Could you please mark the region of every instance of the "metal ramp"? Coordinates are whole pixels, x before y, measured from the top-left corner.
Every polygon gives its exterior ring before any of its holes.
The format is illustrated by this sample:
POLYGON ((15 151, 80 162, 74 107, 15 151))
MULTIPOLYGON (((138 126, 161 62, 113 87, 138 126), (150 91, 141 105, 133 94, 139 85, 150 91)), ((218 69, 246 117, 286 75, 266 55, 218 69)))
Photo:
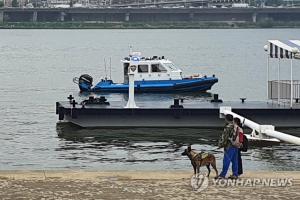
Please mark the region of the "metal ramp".
POLYGON ((248 127, 253 130, 251 135, 246 135, 248 139, 253 140, 264 142, 271 142, 278 143, 281 141, 290 143, 298 145, 300 145, 300 138, 295 136, 280 132, 275 130, 275 127, 272 125, 261 125, 244 117, 233 112, 232 113, 231 107, 220 107, 220 118, 224 118, 225 115, 229 114, 236 118, 238 118, 241 120, 242 124, 248 127))

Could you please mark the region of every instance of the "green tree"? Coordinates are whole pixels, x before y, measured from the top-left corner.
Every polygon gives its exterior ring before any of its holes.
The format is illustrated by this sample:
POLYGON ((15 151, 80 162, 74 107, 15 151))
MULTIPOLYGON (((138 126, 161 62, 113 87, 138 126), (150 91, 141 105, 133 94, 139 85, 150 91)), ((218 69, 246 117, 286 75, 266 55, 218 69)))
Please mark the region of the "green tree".
POLYGON ((4 7, 4 2, 2 1, 0 1, 0 8, 3 7, 4 7))
POLYGON ((12 7, 18 7, 19 5, 18 1, 16 0, 12 0, 12 7))

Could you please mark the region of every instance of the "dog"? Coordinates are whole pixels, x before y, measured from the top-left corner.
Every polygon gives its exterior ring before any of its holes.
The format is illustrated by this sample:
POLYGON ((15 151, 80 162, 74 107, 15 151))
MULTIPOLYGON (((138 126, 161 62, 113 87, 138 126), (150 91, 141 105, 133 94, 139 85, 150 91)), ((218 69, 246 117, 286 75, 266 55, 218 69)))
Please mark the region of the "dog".
POLYGON ((212 166, 216 173, 216 177, 218 177, 218 171, 216 167, 216 160, 214 155, 209 153, 203 153, 205 152, 198 153, 191 149, 191 146, 187 146, 189 147, 183 151, 182 156, 188 156, 190 160, 194 170, 194 174, 196 174, 200 172, 200 167, 205 166, 206 166, 208 170, 208 174, 207 177, 209 177, 210 173, 210 165, 212 166))

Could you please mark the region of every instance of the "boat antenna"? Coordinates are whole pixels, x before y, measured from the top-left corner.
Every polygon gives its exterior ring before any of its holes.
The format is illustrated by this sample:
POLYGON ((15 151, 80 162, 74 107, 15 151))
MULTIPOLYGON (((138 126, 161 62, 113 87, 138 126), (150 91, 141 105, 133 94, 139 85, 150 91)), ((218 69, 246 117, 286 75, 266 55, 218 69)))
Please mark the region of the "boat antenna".
POLYGON ((112 79, 111 76, 112 71, 111 70, 111 57, 109 58, 110 70, 110 81, 112 79))
POLYGON ((104 57, 104 61, 105 73, 105 80, 107 80, 107 74, 106 63, 106 59, 104 57))
POLYGON ((129 45, 129 56, 132 55, 132 45, 129 45))

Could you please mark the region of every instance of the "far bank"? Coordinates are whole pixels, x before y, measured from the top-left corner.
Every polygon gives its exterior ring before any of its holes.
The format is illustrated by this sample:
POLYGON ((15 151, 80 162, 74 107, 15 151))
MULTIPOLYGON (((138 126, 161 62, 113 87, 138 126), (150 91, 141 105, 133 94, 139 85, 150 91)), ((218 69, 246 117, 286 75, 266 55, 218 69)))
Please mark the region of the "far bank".
POLYGON ((296 28, 300 27, 300 7, 287 8, 258 8, 251 7, 247 8, 93 8, 95 9, 87 8, 0 8, 0 28, 20 28, 67 29, 149 29, 170 29, 174 28, 178 29, 219 28, 296 28))

